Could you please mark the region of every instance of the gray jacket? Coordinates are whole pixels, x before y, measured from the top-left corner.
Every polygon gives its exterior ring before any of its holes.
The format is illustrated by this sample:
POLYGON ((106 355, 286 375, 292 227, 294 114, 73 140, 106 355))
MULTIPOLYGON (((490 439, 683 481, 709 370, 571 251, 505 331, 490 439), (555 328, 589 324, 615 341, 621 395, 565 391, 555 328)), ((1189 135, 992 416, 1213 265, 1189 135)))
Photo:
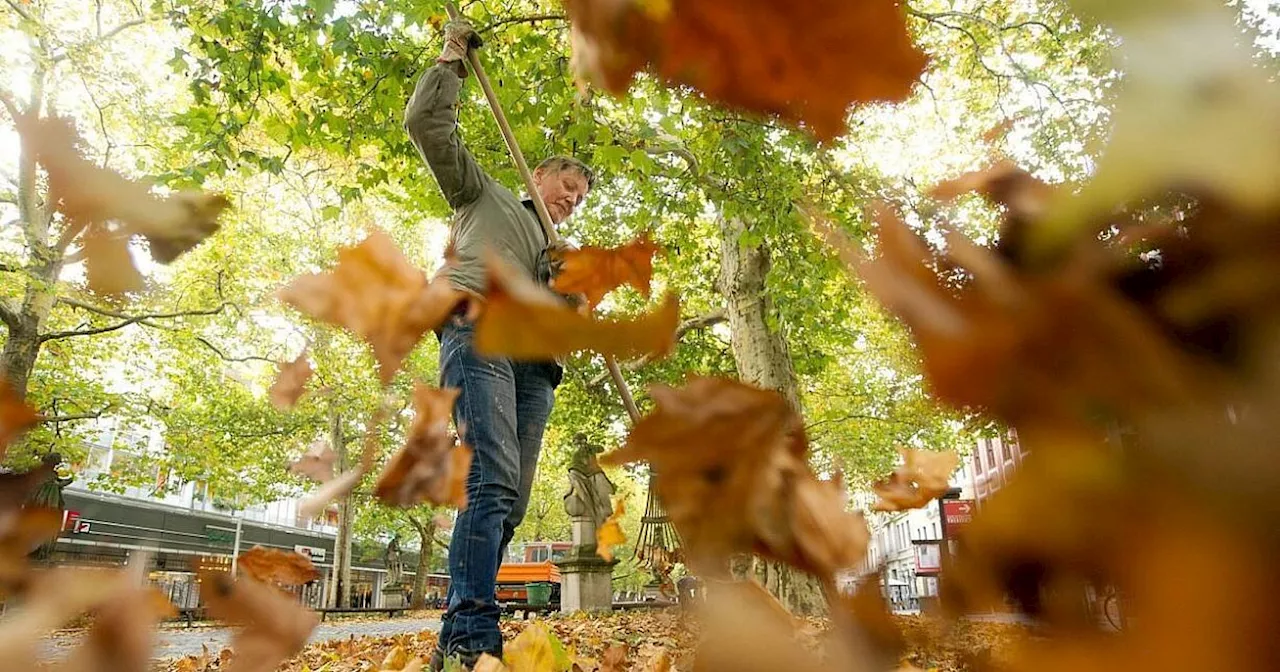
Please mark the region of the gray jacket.
POLYGON ((457 118, 458 101, 462 80, 450 66, 438 64, 422 74, 405 111, 405 127, 411 140, 434 175, 447 201, 455 213, 449 235, 456 262, 446 271, 453 287, 481 296, 485 293, 485 272, 483 259, 486 248, 491 248, 545 286, 550 280, 548 242, 530 202, 523 202, 511 191, 483 171, 459 137, 457 118))

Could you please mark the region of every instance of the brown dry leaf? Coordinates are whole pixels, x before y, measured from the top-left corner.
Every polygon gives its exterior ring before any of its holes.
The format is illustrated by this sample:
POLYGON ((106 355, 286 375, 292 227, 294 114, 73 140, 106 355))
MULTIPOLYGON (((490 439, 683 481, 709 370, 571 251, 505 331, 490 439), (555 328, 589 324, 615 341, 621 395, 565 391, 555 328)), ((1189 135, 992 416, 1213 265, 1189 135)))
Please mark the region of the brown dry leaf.
POLYGON ((601 657, 601 664, 598 672, 625 672, 628 668, 627 662, 628 646, 621 644, 611 644, 604 651, 601 657))
POLYGON ((632 359, 644 356, 659 358, 669 353, 675 344, 675 333, 680 321, 679 300, 673 295, 668 295, 661 306, 653 312, 631 321, 600 321, 579 314, 548 290, 539 286, 504 261, 492 255, 488 258, 489 284, 485 307, 476 325, 474 345, 478 353, 487 356, 503 356, 519 360, 545 360, 586 350, 623 359, 632 359))
POLYGON ((256 546, 240 554, 237 560, 237 568, 250 577, 267 584, 275 583, 287 586, 295 586, 304 584, 319 578, 319 572, 314 566, 310 558, 294 551, 279 549, 270 549, 260 546, 256 546))
POLYGON ((453 408, 460 391, 454 388, 440 389, 417 383, 414 390, 415 417, 410 427, 406 443, 387 463, 375 486, 374 495, 382 502, 391 506, 410 507, 426 501, 435 504, 446 504, 460 509, 466 506, 465 486, 472 455, 470 447, 458 443, 448 427, 453 408))
POLYGON ((935 198, 945 201, 951 201, 969 193, 977 193, 994 203, 1007 207, 1009 216, 1028 220, 1038 218, 1045 213, 1055 192, 1054 188, 1035 177, 1010 160, 1003 160, 987 168, 969 173, 936 185, 929 193, 935 198))
POLYGON ((905 10, 896 0, 813 0, 801 3, 772 0, 745 5, 734 0, 708 0, 692 3, 568 0, 564 3, 572 22, 573 59, 576 71, 616 94, 624 93, 636 71, 649 67, 663 80, 696 88, 717 102, 802 123, 819 139, 831 139, 844 132, 848 107, 854 103, 906 100, 928 61, 914 44, 907 28, 905 10))
POLYGON ((613 547, 626 542, 626 537, 621 526, 621 521, 625 511, 625 499, 619 496, 615 501, 614 512, 596 530, 597 555, 607 561, 612 561, 614 557, 613 552, 613 547))
MULTIPOLYGON (((62 512, 56 509, 27 507, 21 508, 6 508, 11 505, 6 501, 4 509, 0 509, 0 588, 20 586, 30 575, 29 554, 59 534, 62 524, 62 512)), ((25 485, 0 483, 0 487, 11 484, 20 492, 30 493, 41 482, 36 479, 26 479, 25 485)))
POLYGON ((16 604, 0 623, 0 654, 3 658, 6 669, 37 669, 34 663, 41 640, 51 630, 61 626, 90 608, 103 603, 119 586, 111 579, 116 574, 107 570, 72 568, 57 568, 34 573, 20 603, 16 604))
POLYGON ((111 582, 114 587, 113 592, 92 610, 93 623, 83 644, 56 668, 60 672, 145 672, 151 669, 154 641, 154 629, 161 619, 176 617, 177 610, 158 589, 145 583, 151 560, 149 553, 130 558, 129 565, 124 571, 118 572, 111 582))
POLYGON ((796 640, 797 622, 775 598, 753 581, 708 585, 708 600, 702 612, 702 641, 698 648, 696 668, 700 670, 755 672, 792 669, 803 670, 834 669, 853 669, 833 664, 823 666, 817 656, 804 648, 796 640))
POLYGON ((17 397, 12 388, 4 379, 0 377, 0 461, 4 457, 10 443, 28 429, 36 425, 40 421, 40 416, 35 409, 17 397))
POLYGON ((243 626, 233 637, 231 647, 235 653, 226 669, 230 672, 271 672, 285 659, 300 651, 319 620, 316 614, 300 606, 290 596, 248 577, 233 579, 227 573, 205 572, 200 577, 202 598, 212 616, 229 624, 243 626))
POLYGON ((312 518, 318 515, 335 499, 344 496, 355 488, 363 477, 366 471, 363 467, 357 467, 325 482, 314 492, 302 500, 299 505, 299 515, 305 518, 312 518))
POLYGON ((331 446, 322 441, 312 445, 304 455, 296 461, 289 464, 287 471, 305 476, 318 483, 326 483, 334 479, 334 466, 337 457, 331 446))
POLYGON ((653 268, 653 255, 661 249, 646 233, 635 241, 621 247, 608 249, 590 246, 564 251, 560 256, 561 266, 551 285, 552 289, 561 294, 581 294, 586 295, 589 309, 594 309, 608 292, 625 284, 630 284, 646 298, 650 297, 650 285, 653 268))
POLYGON ((312 376, 313 372, 305 350, 294 361, 281 365, 276 380, 269 390, 268 395, 273 406, 280 410, 287 410, 292 408, 305 391, 305 386, 312 376))
POLYGON ((145 280, 134 264, 129 248, 129 235, 108 231, 100 225, 94 225, 87 228, 81 238, 86 266, 86 280, 89 288, 96 293, 107 296, 117 296, 142 290, 145 286, 145 280))
POLYGON ((658 385, 649 390, 657 408, 635 425, 624 447, 600 459, 603 465, 646 460, 661 476, 653 485, 686 546, 686 558, 699 574, 716 575, 723 560, 736 553, 753 552, 791 564, 829 581, 836 570, 857 565, 865 550, 867 531, 861 516, 845 510, 840 486, 818 481, 804 460, 808 449, 801 419, 779 394, 727 379, 695 378, 679 389, 658 385))
POLYGON ((380 230, 374 230, 361 244, 338 251, 338 265, 329 272, 299 277, 279 293, 280 298, 302 312, 320 320, 345 328, 369 343, 379 364, 379 373, 384 384, 391 381, 403 360, 427 332, 441 326, 464 295, 452 287, 442 275, 432 282, 406 259, 389 236, 380 230))
POLYGON ((959 465, 960 457, 955 451, 929 451, 911 449, 899 451, 905 462, 893 472, 889 478, 874 485, 873 489, 880 498, 874 508, 878 511, 898 511, 921 508, 939 497, 947 491, 951 475, 959 465))
MULTIPOLYGON (((128 179, 111 170, 97 166, 83 157, 76 146, 79 139, 69 120, 54 117, 36 118, 25 116, 14 120, 24 143, 48 173, 50 196, 60 212, 72 220, 89 223, 119 221, 123 228, 123 242, 111 249, 113 256, 102 262, 127 273, 124 267, 112 262, 127 243, 127 238, 135 234, 144 236, 150 242, 152 258, 161 263, 169 263, 219 229, 218 218, 230 204, 224 195, 193 192, 180 192, 162 197, 151 192, 149 184, 128 179)), ((92 260, 95 253, 86 246, 86 254, 92 260)))

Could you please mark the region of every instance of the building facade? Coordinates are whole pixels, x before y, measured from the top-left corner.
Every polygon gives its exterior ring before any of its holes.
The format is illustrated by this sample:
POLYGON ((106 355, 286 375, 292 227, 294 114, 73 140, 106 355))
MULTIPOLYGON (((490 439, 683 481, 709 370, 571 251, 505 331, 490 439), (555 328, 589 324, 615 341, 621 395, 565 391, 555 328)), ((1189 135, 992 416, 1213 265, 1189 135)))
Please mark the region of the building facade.
MULTIPOLYGON (((107 431, 88 445, 87 460, 72 467, 76 478, 63 492, 65 508, 63 529, 45 562, 66 565, 103 567, 122 566, 133 554, 146 553, 150 558, 150 580, 180 609, 199 606, 197 570, 208 567, 231 569, 236 555, 257 546, 302 553, 310 557, 321 577, 294 590, 300 602, 314 608, 330 605, 335 589, 334 553, 337 529, 336 511, 331 510, 318 520, 300 517, 295 499, 241 507, 217 497, 206 484, 196 482, 174 483, 146 458, 150 447, 146 436, 107 431), (113 493, 94 488, 116 473, 130 473, 131 480, 145 482, 113 493), (152 469, 151 473, 139 473, 139 469, 152 469)), ((355 542, 352 549, 351 590, 353 606, 375 607, 383 605, 382 591, 387 573, 381 544, 355 542)), ((449 581, 446 574, 428 576, 427 599, 444 596, 449 581)), ((417 565, 417 552, 401 551, 404 582, 411 587, 417 565)))

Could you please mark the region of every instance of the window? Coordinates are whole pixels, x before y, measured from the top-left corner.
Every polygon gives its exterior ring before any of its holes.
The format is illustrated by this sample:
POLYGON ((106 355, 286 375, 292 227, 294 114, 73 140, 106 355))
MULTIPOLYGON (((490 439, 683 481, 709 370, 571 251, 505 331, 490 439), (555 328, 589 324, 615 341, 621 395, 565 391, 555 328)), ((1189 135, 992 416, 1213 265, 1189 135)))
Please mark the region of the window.
POLYGON ((993 447, 993 440, 984 440, 986 451, 986 457, 987 459, 985 467, 988 469, 992 468, 996 464, 994 448, 993 447))
POLYGON ((544 546, 530 548, 530 555, 529 553, 530 562, 546 562, 549 558, 550 553, 548 548, 544 546))
POLYGON ((1010 458, 1009 450, 1008 446, 1006 442, 1002 440, 1000 443, 1000 454, 1002 461, 1008 461, 1010 458))

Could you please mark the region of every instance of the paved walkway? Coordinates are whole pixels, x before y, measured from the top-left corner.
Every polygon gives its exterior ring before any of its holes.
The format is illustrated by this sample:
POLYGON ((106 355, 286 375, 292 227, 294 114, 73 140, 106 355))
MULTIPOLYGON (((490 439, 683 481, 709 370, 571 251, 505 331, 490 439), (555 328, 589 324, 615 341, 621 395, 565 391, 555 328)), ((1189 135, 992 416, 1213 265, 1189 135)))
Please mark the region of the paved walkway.
MULTIPOLYGON (((313 632, 309 642, 344 639, 350 636, 387 636, 397 634, 418 632, 424 630, 437 631, 440 625, 439 617, 425 618, 398 618, 375 620, 347 620, 327 621, 319 625, 313 632)), ((196 627, 190 628, 169 626, 160 630, 157 636, 154 657, 158 659, 173 658, 202 654, 202 644, 215 653, 229 645, 232 629, 224 627, 196 627)), ((46 641, 43 657, 50 660, 60 658, 80 643, 84 635, 78 632, 56 635, 46 641)))

